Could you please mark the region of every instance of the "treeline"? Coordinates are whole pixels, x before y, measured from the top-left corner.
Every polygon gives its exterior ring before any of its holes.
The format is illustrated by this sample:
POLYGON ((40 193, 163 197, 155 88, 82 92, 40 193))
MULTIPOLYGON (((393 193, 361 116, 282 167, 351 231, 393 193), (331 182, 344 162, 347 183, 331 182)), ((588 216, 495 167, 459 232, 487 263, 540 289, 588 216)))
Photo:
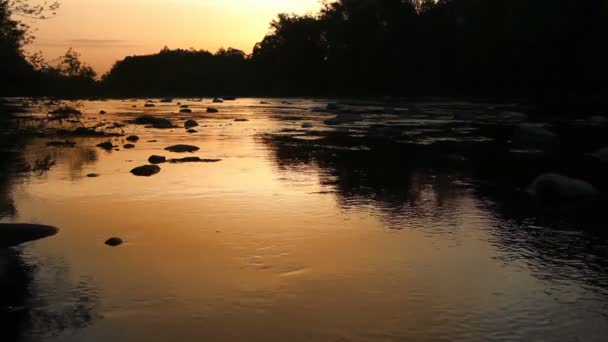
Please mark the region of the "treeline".
MULTIPOLYGON (((458 95, 552 97, 557 100, 573 93, 596 93, 605 90, 608 73, 608 0, 602 0, 362 0, 327 1, 318 14, 301 16, 282 14, 272 22, 270 32, 255 46, 251 56, 233 48, 216 52, 164 49, 156 55, 128 57, 118 62, 101 80, 78 89, 93 89, 99 95, 119 96, 234 95, 326 95, 361 96, 458 95)), ((86 80, 86 72, 70 74, 60 71, 59 75, 86 80)), ((56 90, 71 89, 52 86, 56 90)))

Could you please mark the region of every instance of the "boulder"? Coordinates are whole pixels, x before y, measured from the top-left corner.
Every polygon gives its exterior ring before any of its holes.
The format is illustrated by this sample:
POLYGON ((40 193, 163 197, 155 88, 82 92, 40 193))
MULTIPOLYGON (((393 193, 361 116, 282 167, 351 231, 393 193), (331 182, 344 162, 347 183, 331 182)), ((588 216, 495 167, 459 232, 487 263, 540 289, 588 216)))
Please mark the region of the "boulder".
POLYGON ((161 169, 160 167, 156 165, 143 165, 145 166, 140 166, 135 168, 131 170, 131 173, 136 176, 143 176, 148 177, 158 173, 162 170, 161 169))
POLYGON ((522 124, 516 127, 512 140, 512 145, 517 148, 528 149, 532 149, 551 150, 559 147, 559 137, 554 133, 541 126, 532 124, 522 124))
POLYGON ((96 145, 96 147, 103 148, 101 149, 107 150, 109 151, 113 149, 114 147, 113 143, 109 141, 107 141, 96 145))
POLYGON ((140 138, 138 136, 134 135, 131 135, 127 137, 126 140, 132 142, 137 142, 140 138))
POLYGON ((135 148, 135 145, 133 144, 126 144, 122 147, 125 149, 131 149, 135 148))
POLYGON ((42 239, 56 234, 59 230, 54 227, 46 225, 30 224, 0 224, 0 248, 6 248, 16 246, 26 242, 42 239))
POLYGON ((201 148, 191 145, 177 144, 179 145, 175 145, 165 148, 165 150, 172 152, 177 153, 194 152, 199 150, 201 148))
POLYGON ((189 128, 195 127, 200 125, 195 121, 193 120, 188 120, 184 123, 184 127, 188 129, 189 128))
POLYGON ((207 108, 206 112, 209 113, 218 113, 219 111, 218 109, 214 108, 210 108, 212 107, 208 108, 207 108))
POLYGON ((158 164, 165 163, 166 161, 166 157, 163 156, 153 155, 148 158, 148 162, 152 164, 158 164))
POLYGON ((117 237, 112 237, 105 241, 105 244, 111 247, 116 247, 124 243, 122 239, 117 237))
POLYGON ((556 203, 566 201, 574 201, 578 200, 591 199, 595 197, 599 194, 598 190, 591 184, 583 180, 572 178, 557 174, 543 174, 535 179, 528 188, 527 191, 533 198, 543 203, 556 203))

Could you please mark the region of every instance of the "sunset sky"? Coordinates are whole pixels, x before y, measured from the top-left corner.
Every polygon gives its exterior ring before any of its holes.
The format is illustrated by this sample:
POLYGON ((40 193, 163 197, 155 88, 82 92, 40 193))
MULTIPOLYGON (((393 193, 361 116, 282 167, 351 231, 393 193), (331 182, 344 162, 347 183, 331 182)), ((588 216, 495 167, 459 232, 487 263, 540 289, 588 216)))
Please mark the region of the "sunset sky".
POLYGON ((61 0, 61 7, 54 18, 31 23, 35 30, 36 41, 28 47, 28 51, 42 51, 47 59, 51 60, 61 55, 70 47, 81 53, 83 60, 92 65, 99 74, 105 73, 115 61, 128 55, 154 53, 160 50, 165 45, 171 48, 194 48, 214 51, 222 47, 234 47, 249 53, 256 42, 260 41, 268 31, 270 21, 280 12, 303 14, 316 11, 321 7, 320 0, 61 0))

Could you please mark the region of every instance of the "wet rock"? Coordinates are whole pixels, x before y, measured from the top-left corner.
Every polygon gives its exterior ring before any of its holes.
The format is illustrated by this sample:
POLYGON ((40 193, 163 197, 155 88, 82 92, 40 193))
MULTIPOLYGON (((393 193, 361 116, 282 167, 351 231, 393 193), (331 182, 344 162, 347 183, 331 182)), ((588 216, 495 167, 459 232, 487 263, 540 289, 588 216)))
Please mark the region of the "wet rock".
POLYGON ((265 101, 261 101, 260 104, 270 104, 270 103, 265 101))
POLYGON ((187 157, 185 158, 177 158, 169 160, 170 163, 191 163, 195 162, 212 163, 221 161, 221 159, 202 159, 198 157, 187 157))
POLYGON ((162 103, 169 103, 173 102, 173 99, 168 97, 166 98, 164 98, 159 101, 162 103))
POLYGON ((515 130, 512 140, 512 145, 517 148, 530 149, 541 149, 546 151, 556 149, 559 145, 559 137, 554 133, 538 125, 528 124, 520 124, 515 130))
POLYGON ((140 138, 138 136, 134 135, 131 135, 127 137, 126 140, 132 142, 137 142, 140 138))
POLYGON ((301 127, 304 128, 313 128, 313 123, 308 122, 304 122, 306 123, 303 123, 301 127))
POLYGON ((87 174, 87 177, 92 178, 96 178, 100 176, 99 174, 95 173, 91 173, 87 174))
POLYGON ((111 141, 107 141, 96 145, 96 147, 102 148, 102 149, 110 151, 111 150, 115 147, 114 146, 111 141))
POLYGON ((179 145, 175 145, 165 148, 165 150, 172 152, 177 153, 194 152, 199 150, 200 148, 196 146, 191 145, 177 144, 179 145))
POLYGON ((148 158, 148 162, 152 164, 159 164, 167 162, 166 157, 163 156, 153 155, 148 158))
POLYGON ((195 121, 193 120, 188 120, 184 123, 184 127, 186 128, 190 128, 195 127, 200 125, 195 121))
POLYGON ((136 176, 143 176, 148 177, 158 173, 162 170, 161 169, 160 167, 156 165, 143 165, 145 166, 140 166, 135 168, 131 170, 131 173, 136 176))
POLYGON ((154 117, 150 116, 140 116, 135 119, 135 124, 144 125, 151 125, 153 128, 162 129, 174 128, 174 126, 170 120, 163 118, 154 117))
POLYGON ((0 248, 6 248, 16 246, 26 242, 42 239, 56 234, 59 230, 56 228, 51 226, 34 224, 0 224, 0 248))
POLYGON ((153 103, 148 102, 146 103, 145 103, 144 107, 150 108, 151 107, 155 107, 155 104, 153 103))
POLYGON ((132 105, 131 108, 136 108, 138 106, 136 105, 132 105))
POLYGON ((194 129, 189 129, 188 128, 187 133, 192 134, 197 133, 198 131, 194 129))
POLYGON ((99 113, 100 115, 104 115, 108 113, 107 112, 103 110, 102 109, 99 113))
POLYGON ((147 142, 150 143, 154 143, 159 141, 157 140, 148 140, 147 142))
POLYGON ((215 103, 223 103, 224 101, 222 99, 218 98, 214 98, 212 102, 215 103))
POLYGON ((242 118, 238 118, 233 121, 238 122, 246 122, 250 120, 242 118))
POLYGON ((557 174, 543 174, 534 180, 527 190, 531 196, 540 202, 550 204, 565 201, 574 201, 578 200, 591 199, 595 197, 599 194, 598 190, 591 184, 583 180, 572 178, 557 174))
POLYGON ((120 238, 116 237, 112 237, 105 241, 105 244, 108 246, 112 247, 116 247, 123 244, 125 242, 120 238))
POLYGON ((76 142, 67 140, 63 141, 55 141, 47 142, 46 145, 50 147, 68 147, 70 148, 75 146, 76 144, 76 142))
POLYGON ((192 113, 192 110, 188 108, 183 108, 182 110, 181 108, 179 112, 182 113, 192 113))
POLYGON ((186 109, 190 107, 187 105, 182 105, 181 106, 179 102, 178 105, 180 105, 180 107, 182 109, 186 109))
POLYGON ((207 108, 206 112, 209 113, 218 113, 219 111, 218 109, 214 108, 210 108, 212 107, 208 108, 207 108))
POLYGON ((132 149, 136 147, 135 145, 131 144, 126 144, 122 147, 125 149, 132 149))

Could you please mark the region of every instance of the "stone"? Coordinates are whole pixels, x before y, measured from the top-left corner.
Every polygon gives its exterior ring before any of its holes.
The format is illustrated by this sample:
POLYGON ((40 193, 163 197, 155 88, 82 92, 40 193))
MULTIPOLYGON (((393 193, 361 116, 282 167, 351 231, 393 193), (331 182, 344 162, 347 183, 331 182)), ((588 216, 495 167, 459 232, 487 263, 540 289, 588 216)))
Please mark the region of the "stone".
POLYGON ((165 150, 172 152, 178 153, 193 152, 197 151, 201 148, 191 145, 177 144, 179 145, 175 145, 165 148, 165 150))
POLYGON ((221 161, 221 159, 202 159, 198 157, 187 157, 183 158, 178 158, 169 160, 170 163, 187 163, 198 162, 209 163, 213 163, 221 161))
POLYGON ((103 110, 102 109, 99 113, 100 115, 104 115, 108 113, 107 112, 103 110))
POLYGON ((134 135, 131 135, 127 137, 126 140, 132 142, 137 142, 140 138, 138 136, 134 135))
POLYGON ((102 149, 110 151, 111 150, 115 147, 114 146, 111 141, 107 141, 96 145, 96 147, 102 148, 102 149))
POLYGON ((122 147, 125 149, 132 149, 136 147, 134 144, 126 144, 122 147))
POLYGON ((190 128, 195 127, 200 125, 195 121, 193 120, 188 120, 184 123, 184 127, 186 128, 190 128))
POLYGON ((223 103, 224 101, 222 99, 218 98, 214 98, 212 102, 215 103, 223 103))
POLYGON ((148 162, 152 164, 158 164, 165 163, 166 161, 166 157, 163 156, 153 155, 148 158, 148 162))
POLYGON ((193 129, 188 129, 186 132, 190 134, 193 134, 198 132, 197 130, 193 129))
POLYGON ((594 198, 599 194, 598 190, 591 184, 583 180, 568 177, 558 174, 544 174, 537 177, 528 188, 527 191, 532 197, 544 203, 556 203, 566 201, 574 201, 594 198))
POLYGON ((122 239, 117 237, 112 237, 105 241, 105 244, 111 247, 116 247, 123 244, 124 243, 122 239))
POLYGON ((233 121, 238 122, 246 122, 250 120, 242 118, 238 118, 233 121))
POLYGON ((96 178, 100 176, 99 174, 95 173, 91 173, 87 174, 87 177, 92 178, 96 178))
POLYGON ((188 108, 183 108, 182 110, 181 108, 179 112, 182 113, 192 113, 192 110, 188 108))
POLYGON ((303 123, 301 127, 304 128, 312 128, 313 126, 313 124, 309 122, 304 122, 306 123, 303 123))
POLYGON ((161 169, 160 167, 156 165, 143 165, 145 166, 140 166, 135 168, 131 170, 131 173, 136 176, 141 176, 148 177, 158 173, 162 170, 161 169))
POLYGON ((209 113, 218 113, 219 111, 218 109, 214 108, 210 108, 212 107, 208 108, 207 108, 206 112, 209 113))

